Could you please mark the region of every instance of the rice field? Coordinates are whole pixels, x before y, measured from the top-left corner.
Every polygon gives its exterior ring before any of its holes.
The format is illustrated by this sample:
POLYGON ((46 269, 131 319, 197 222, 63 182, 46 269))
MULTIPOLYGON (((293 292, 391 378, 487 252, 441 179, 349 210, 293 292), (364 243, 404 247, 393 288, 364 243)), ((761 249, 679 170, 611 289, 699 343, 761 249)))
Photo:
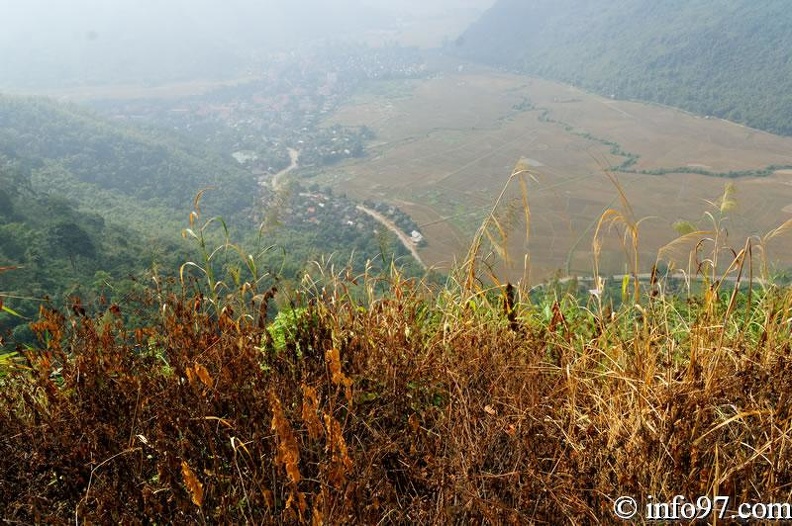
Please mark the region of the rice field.
MULTIPOLYGON (((514 225, 514 234, 509 243, 513 266, 502 270, 514 277, 523 275, 526 254, 530 255, 530 276, 533 281, 557 274, 586 274, 592 272, 591 243, 597 220, 608 207, 618 206, 617 191, 605 174, 607 167, 620 165, 626 158, 613 153, 616 144, 622 152, 638 156, 634 170, 698 169, 715 173, 759 170, 771 165, 792 165, 792 138, 780 137, 718 119, 699 117, 671 108, 603 98, 558 83, 486 70, 462 68, 424 81, 394 82, 395 86, 374 85, 334 114, 326 124, 369 125, 378 135, 367 159, 348 161, 321 176, 355 197, 385 200, 399 205, 416 219, 430 244, 421 251, 425 261, 445 269, 464 256, 474 233, 516 166, 529 170, 528 199, 531 211, 530 239, 526 240, 521 225, 514 225), (383 96, 396 90, 399 97, 383 96)), ((770 176, 729 179, 691 173, 644 174, 615 173, 641 223, 641 255, 643 271, 654 265, 658 249, 678 236, 672 225, 683 219, 704 228, 703 214, 712 208, 728 181, 736 184, 736 207, 722 219, 735 246, 742 246, 747 236, 764 234, 792 217, 792 171, 780 170, 770 176)), ((603 252, 601 266, 604 272, 622 273, 627 263, 615 239, 603 252)), ((792 246, 779 237, 769 248, 769 253, 781 268, 792 264, 792 246)))

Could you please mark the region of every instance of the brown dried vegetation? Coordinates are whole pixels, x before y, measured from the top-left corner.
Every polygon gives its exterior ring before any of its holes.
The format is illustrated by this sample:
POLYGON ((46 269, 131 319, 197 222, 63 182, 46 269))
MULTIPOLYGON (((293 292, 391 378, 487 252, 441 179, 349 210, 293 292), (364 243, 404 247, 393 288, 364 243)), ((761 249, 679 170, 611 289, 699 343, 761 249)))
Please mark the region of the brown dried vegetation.
POLYGON ((0 393, 0 515, 9 522, 33 523, 170 524, 218 523, 253 524, 576 524, 617 523, 611 511, 615 497, 729 495, 733 502, 787 501, 792 483, 792 356, 790 332, 792 292, 763 285, 747 295, 723 293, 717 281, 705 281, 702 293, 681 299, 664 294, 666 284, 653 272, 649 295, 634 294, 640 303, 604 309, 600 295, 582 304, 562 295, 533 301, 521 287, 483 289, 473 267, 463 267, 464 276, 437 292, 394 271, 387 279, 328 272, 304 283, 287 332, 278 339, 256 303, 246 311, 245 288, 224 307, 175 283, 173 293, 153 289, 147 301, 157 316, 148 327, 129 330, 118 315, 70 316, 46 309, 34 325, 42 344, 9 366, 0 393))
POLYGON ((552 323, 561 313, 558 302, 547 320, 525 303, 517 305, 519 328, 482 294, 437 299, 418 284, 394 277, 385 296, 356 303, 340 277, 308 303, 296 323, 298 337, 276 352, 266 331, 243 317, 233 323, 192 308, 194 298, 169 297, 158 325, 130 335, 119 320, 65 317, 45 310, 36 326, 44 344, 7 375, 0 395, 2 440, 0 506, 4 519, 29 523, 342 523, 609 523, 612 499, 619 495, 730 495, 739 500, 786 500, 792 479, 789 431, 792 364, 788 334, 792 295, 769 291, 752 309, 745 326, 734 319, 719 325, 717 309, 692 308, 690 329, 684 334, 666 322, 676 315, 665 302, 652 301, 639 322, 623 313, 604 319, 582 310, 567 310, 565 323, 552 323))

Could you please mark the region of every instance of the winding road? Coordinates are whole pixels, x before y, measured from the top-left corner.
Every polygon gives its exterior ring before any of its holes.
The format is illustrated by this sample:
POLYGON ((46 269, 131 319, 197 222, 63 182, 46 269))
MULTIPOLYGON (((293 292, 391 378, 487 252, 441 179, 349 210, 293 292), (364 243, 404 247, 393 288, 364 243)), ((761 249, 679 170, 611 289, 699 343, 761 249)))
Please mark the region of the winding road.
POLYGON ((362 205, 357 205, 356 208, 361 211, 369 215, 386 227, 397 236, 405 248, 410 251, 411 254, 421 267, 425 270, 427 269, 427 265, 422 260, 415 246, 412 242, 410 237, 406 234, 392 221, 380 213, 362 205))
MULTIPOLYGON (((412 242, 410 237, 406 234, 392 221, 378 212, 362 205, 357 205, 356 208, 372 217, 395 234, 403 245, 423 269, 427 269, 427 265, 422 260, 415 246, 412 242)), ((288 150, 291 161, 290 165, 286 168, 274 174, 269 182, 265 179, 260 179, 260 184, 264 185, 271 184, 272 190, 277 191, 281 183, 281 179, 290 172, 297 168, 299 159, 300 152, 290 147, 288 150)))
MULTIPOLYGON (((288 152, 290 157, 291 162, 288 167, 276 173, 271 179, 271 183, 273 190, 277 191, 280 183, 280 179, 288 173, 292 171, 298 167, 298 164, 300 153, 299 151, 292 148, 288 148, 288 152)), ((266 180, 260 180, 260 184, 266 184, 266 180)))

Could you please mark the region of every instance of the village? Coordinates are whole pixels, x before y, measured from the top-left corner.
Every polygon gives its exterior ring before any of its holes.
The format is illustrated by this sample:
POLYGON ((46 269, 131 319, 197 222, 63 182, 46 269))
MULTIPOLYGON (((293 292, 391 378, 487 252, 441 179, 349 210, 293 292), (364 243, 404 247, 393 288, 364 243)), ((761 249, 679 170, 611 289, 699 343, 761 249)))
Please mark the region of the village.
POLYGON ((345 159, 365 156, 365 144, 374 138, 373 132, 366 127, 323 126, 321 122, 366 81, 389 79, 421 78, 430 74, 418 50, 394 45, 377 48, 355 45, 334 44, 308 54, 289 53, 272 56, 247 72, 252 80, 217 88, 205 94, 173 99, 143 99, 94 103, 95 108, 117 119, 140 122, 199 139, 210 148, 235 159, 256 174, 275 173, 289 165, 288 148, 300 149, 303 167, 328 165, 345 159))
POLYGON ((321 187, 316 183, 306 186, 298 181, 294 180, 285 185, 279 185, 277 189, 272 185, 262 185, 261 212, 253 218, 267 227, 285 226, 302 230, 309 229, 316 232, 317 238, 326 243, 343 243, 349 246, 365 246, 370 238, 382 236, 388 228, 395 229, 406 250, 413 251, 415 247, 424 247, 427 243, 414 221, 402 211, 388 203, 367 201, 361 206, 343 194, 335 194, 330 187, 321 187), (379 220, 368 212, 373 211, 383 219, 379 220))
POLYGON ((380 220, 361 210, 359 205, 343 195, 334 195, 331 189, 304 182, 305 175, 348 158, 360 158, 366 156, 366 145, 376 137, 367 126, 323 125, 324 120, 365 83, 377 80, 422 78, 430 74, 418 50, 395 45, 378 48, 335 44, 306 55, 291 53, 270 57, 258 68, 251 69, 252 80, 215 89, 205 94, 167 100, 144 99, 107 104, 95 103, 96 108, 119 120, 148 124, 195 139, 251 173, 261 184, 260 206, 253 210, 251 217, 255 222, 316 231, 317 238, 328 244, 340 243, 361 249, 389 229, 400 239, 404 254, 427 244, 414 220, 396 207, 386 203, 366 202, 365 207, 381 215, 380 220), (301 179, 292 178, 284 188, 276 188, 275 179, 297 165, 288 152, 298 152, 301 179))

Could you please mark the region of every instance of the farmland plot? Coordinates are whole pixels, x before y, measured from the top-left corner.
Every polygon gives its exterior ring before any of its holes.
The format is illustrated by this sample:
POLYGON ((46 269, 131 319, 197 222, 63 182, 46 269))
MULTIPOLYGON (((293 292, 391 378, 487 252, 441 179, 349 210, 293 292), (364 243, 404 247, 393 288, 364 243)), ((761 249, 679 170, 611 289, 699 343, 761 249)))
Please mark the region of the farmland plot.
MULTIPOLYGON (((395 91, 381 87, 361 95, 333 115, 326 124, 369 125, 378 135, 367 159, 353 160, 325 172, 320 177, 356 197, 384 200, 398 205, 417 220, 429 244, 420 251, 427 262, 445 269, 464 256, 474 233, 517 165, 532 172, 527 184, 531 215, 530 238, 526 241, 518 213, 509 224, 513 232, 508 244, 512 261, 500 270, 515 279, 524 275, 526 261, 530 262, 530 278, 534 281, 556 274, 588 274, 592 271, 591 242, 598 218, 608 207, 619 207, 618 193, 605 174, 607 168, 621 165, 629 154, 636 156, 631 169, 668 171, 662 175, 615 172, 638 219, 645 218, 640 227, 642 270, 648 270, 655 262, 658 248, 677 237, 672 224, 683 219, 709 227, 701 218, 723 192, 726 182, 735 182, 738 207, 728 212, 725 223, 732 245, 740 249, 749 235, 761 235, 792 217, 792 172, 781 170, 768 176, 730 179, 692 173, 672 173, 677 169, 696 169, 714 173, 761 170, 769 166, 792 166, 792 140, 720 120, 694 116, 675 109, 598 97, 564 85, 525 77, 481 70, 442 75, 425 81, 398 82, 398 97, 379 95, 395 91)), ((601 269, 609 274, 626 271, 627 262, 614 231, 602 257, 601 269)), ((778 237, 767 251, 781 267, 792 266, 792 244, 778 237)))

